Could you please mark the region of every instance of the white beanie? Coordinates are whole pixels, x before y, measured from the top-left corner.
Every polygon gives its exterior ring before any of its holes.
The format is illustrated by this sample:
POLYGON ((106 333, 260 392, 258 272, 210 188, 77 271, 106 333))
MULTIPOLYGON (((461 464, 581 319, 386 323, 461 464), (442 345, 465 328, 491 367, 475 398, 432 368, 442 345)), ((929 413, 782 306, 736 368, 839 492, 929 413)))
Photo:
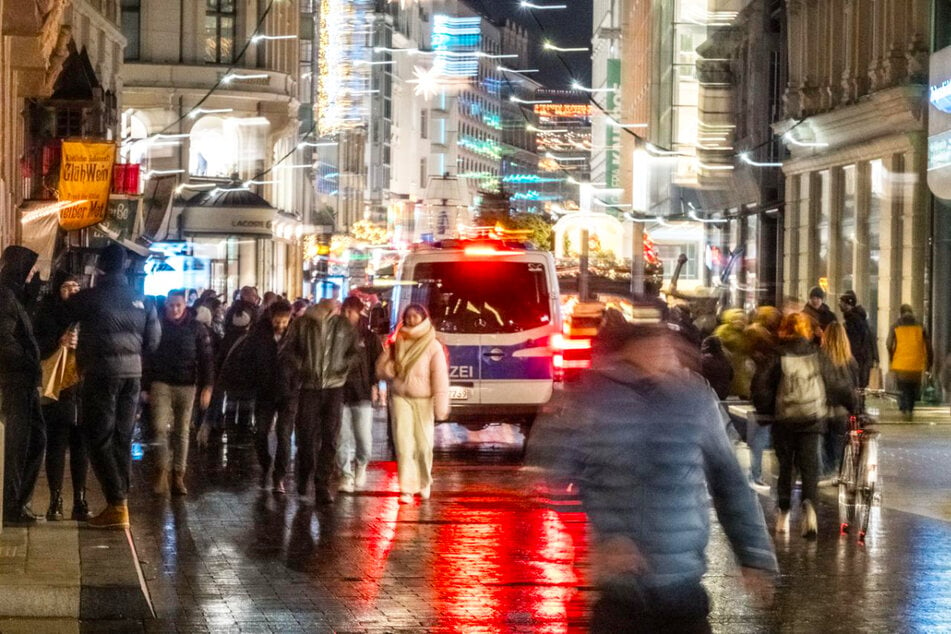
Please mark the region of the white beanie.
POLYGON ((209 327, 212 324, 213 318, 211 311, 207 306, 202 305, 197 308, 195 320, 209 327))

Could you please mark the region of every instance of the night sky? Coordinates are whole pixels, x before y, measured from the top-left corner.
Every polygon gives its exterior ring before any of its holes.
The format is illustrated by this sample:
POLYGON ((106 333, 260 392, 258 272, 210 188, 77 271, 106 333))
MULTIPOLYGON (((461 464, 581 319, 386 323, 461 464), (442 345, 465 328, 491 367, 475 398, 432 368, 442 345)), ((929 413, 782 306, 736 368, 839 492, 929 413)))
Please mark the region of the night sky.
POLYGON ((494 18, 510 18, 525 26, 539 36, 534 52, 535 58, 533 66, 543 71, 534 77, 548 88, 570 89, 573 76, 584 85, 590 85, 591 66, 590 53, 560 53, 563 64, 554 52, 541 50, 541 41, 547 38, 560 47, 571 47, 590 46, 592 23, 592 0, 535 0, 534 4, 568 4, 568 10, 530 10, 521 8, 519 0, 469 0, 474 8, 494 18))

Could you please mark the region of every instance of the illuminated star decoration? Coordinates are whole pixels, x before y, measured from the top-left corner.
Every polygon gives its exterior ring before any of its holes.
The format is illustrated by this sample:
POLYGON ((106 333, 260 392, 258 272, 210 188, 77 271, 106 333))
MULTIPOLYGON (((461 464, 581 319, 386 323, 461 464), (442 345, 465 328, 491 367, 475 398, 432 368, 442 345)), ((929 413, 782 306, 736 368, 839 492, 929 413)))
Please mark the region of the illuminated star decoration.
POLYGON ((427 69, 418 66, 414 66, 414 73, 415 79, 408 82, 416 84, 414 91, 416 95, 424 97, 427 101, 438 95, 441 89, 440 84, 441 76, 438 68, 434 67, 427 69))

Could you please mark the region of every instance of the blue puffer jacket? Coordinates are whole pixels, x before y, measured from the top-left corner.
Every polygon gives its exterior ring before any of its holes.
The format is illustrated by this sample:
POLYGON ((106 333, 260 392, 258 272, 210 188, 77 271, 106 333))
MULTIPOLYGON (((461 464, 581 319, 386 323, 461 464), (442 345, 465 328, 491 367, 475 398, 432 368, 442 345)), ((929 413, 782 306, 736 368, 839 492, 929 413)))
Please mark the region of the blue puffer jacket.
POLYGON ((631 366, 621 361, 614 361, 588 374, 577 389, 564 393, 564 402, 558 413, 536 423, 529 445, 528 463, 544 467, 563 483, 570 481, 577 484, 584 508, 599 540, 621 537, 631 540, 646 559, 647 571, 607 581, 607 585, 615 589, 658 587, 675 584, 698 583, 705 571, 705 549, 709 540, 710 498, 741 565, 775 572, 778 567, 761 508, 736 459, 715 394, 704 380, 690 372, 661 382, 639 377, 631 366))

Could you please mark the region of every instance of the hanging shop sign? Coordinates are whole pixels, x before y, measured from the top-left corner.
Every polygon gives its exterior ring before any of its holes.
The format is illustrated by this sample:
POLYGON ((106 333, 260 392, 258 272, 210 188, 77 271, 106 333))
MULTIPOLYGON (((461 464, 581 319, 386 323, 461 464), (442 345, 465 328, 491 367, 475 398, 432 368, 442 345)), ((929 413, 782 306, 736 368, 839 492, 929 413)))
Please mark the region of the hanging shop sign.
POLYGON ((66 230, 76 230, 85 228, 103 221, 106 216, 115 159, 115 142, 63 141, 62 146, 62 154, 58 192, 60 201, 73 203, 62 208, 59 214, 59 225, 66 230))
POLYGON ((273 236, 273 226, 276 216, 276 210, 269 208, 222 208, 197 207, 184 209, 182 213, 182 229, 187 234, 249 235, 273 236))
POLYGON ((106 216, 103 221, 94 226, 90 234, 90 246, 97 247, 106 246, 110 240, 125 244, 127 242, 133 241, 142 233, 140 212, 141 200, 140 196, 114 195, 109 198, 106 216))

